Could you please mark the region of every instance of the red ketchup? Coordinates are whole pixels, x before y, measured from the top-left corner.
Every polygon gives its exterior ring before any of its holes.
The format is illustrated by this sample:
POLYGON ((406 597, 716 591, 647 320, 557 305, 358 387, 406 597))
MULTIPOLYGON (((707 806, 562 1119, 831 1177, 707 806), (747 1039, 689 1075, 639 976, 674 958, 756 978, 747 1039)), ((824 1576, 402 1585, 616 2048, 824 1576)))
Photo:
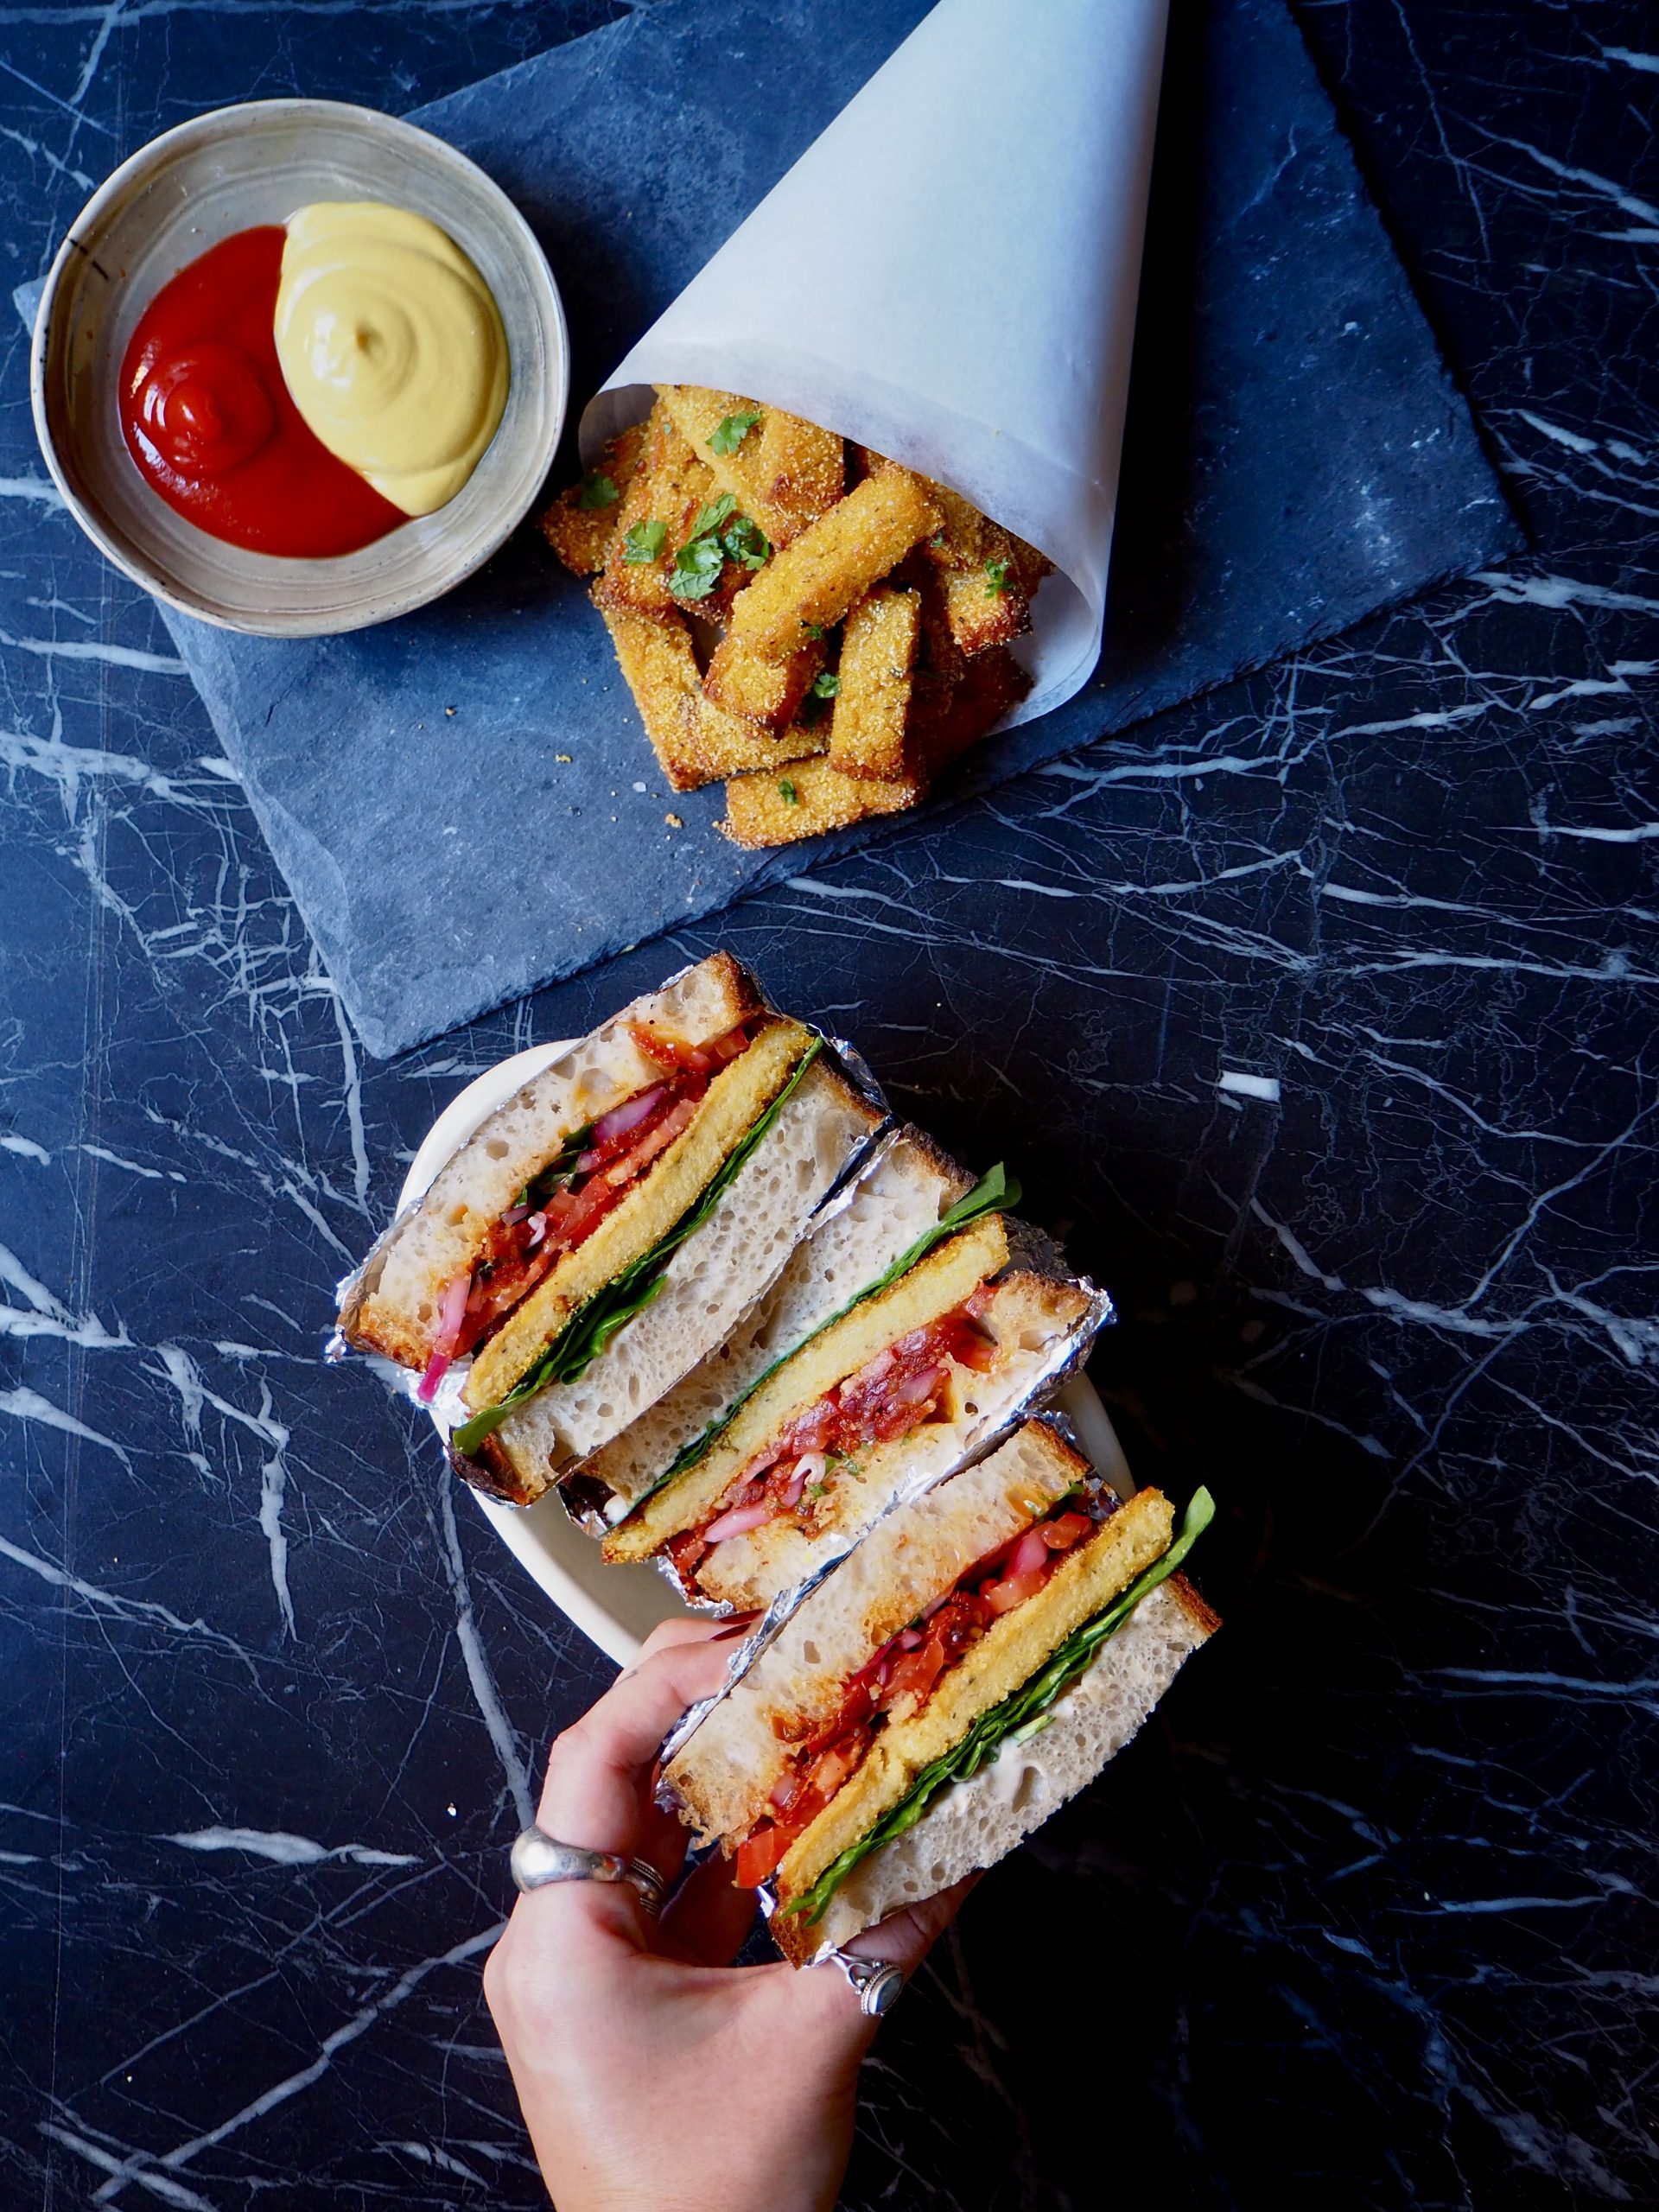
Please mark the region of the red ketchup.
POLYGON ((270 555, 314 558, 352 553, 384 536, 410 518, 324 448, 303 421, 289 394, 275 349, 274 322, 286 232, 267 225, 229 237, 175 275, 151 300, 123 360, 118 401, 121 424, 129 449, 149 483, 178 513, 219 540, 270 555))

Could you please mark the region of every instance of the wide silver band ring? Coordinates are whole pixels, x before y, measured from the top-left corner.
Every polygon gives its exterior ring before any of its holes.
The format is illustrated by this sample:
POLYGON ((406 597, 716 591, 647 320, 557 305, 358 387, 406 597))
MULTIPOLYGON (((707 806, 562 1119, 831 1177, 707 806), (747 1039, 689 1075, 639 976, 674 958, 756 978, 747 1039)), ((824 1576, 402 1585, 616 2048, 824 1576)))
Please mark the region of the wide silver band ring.
POLYGON ((867 2017, 878 2019, 892 2010, 906 1985, 903 1969, 890 1961, 867 1959, 837 1951, 831 1955, 860 1999, 861 2012, 867 2017))
POLYGON ((666 1892, 664 1880, 654 1867, 637 1858, 592 1850, 556 1840, 534 1824, 520 1832, 511 1848, 510 1865, 512 1879, 520 1891, 527 1893, 546 1885, 588 1879, 605 1884, 628 1883, 635 1889, 648 1916, 654 1919, 661 1915, 666 1892))

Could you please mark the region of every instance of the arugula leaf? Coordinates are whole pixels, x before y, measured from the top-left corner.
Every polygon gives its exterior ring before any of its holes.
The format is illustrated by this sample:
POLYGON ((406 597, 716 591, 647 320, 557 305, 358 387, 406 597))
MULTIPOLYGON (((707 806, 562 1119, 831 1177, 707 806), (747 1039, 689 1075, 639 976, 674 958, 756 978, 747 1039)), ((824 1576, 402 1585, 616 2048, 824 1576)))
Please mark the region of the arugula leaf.
POLYGON ((725 416, 708 441, 710 450, 718 454, 728 455, 736 451, 747 435, 762 419, 759 410, 725 416))
POLYGON ((752 1125, 694 1204, 667 1234, 576 1310, 560 1334, 502 1400, 483 1409, 454 1431, 450 1440, 457 1452, 468 1456, 504 1422, 510 1412, 550 1385, 577 1380, 625 1325, 645 1307, 661 1291, 666 1268, 675 1251, 705 1222, 770 1128, 822 1049, 823 1039, 814 1037, 779 1093, 752 1125))
POLYGON ((590 511, 603 508, 615 503, 620 496, 617 486, 608 475, 596 470, 588 472, 582 479, 577 505, 582 509, 590 511))
POLYGON ((623 560, 629 564, 645 564, 655 561, 661 555, 666 538, 667 531, 665 523, 657 518, 633 524, 625 534, 623 560))
POLYGON ((786 804, 794 805, 799 803, 798 791, 792 779, 784 779, 778 783, 778 790, 786 804))
POLYGON ((810 1923, 819 1920, 841 1883, 868 1855, 916 1825, 938 1796, 954 1781, 969 1778, 995 1759, 1006 1744, 1027 1740, 1049 1724, 1055 1704, 1092 1666, 1103 1646, 1124 1624, 1146 1596, 1179 1567, 1215 1514, 1214 1501, 1207 1488, 1199 1488, 1188 1504, 1179 1532, 1166 1552, 1092 1619, 1072 1632, 1027 1683, 978 1718, 957 1745, 921 1770, 906 1796, 860 1839, 836 1859, 807 1891, 783 1909, 785 1916, 802 1913, 810 1923))
POLYGON ((987 560, 985 565, 987 579, 987 596, 997 597, 1003 594, 1007 591, 1010 564, 1009 558, 987 560))
POLYGON ((579 1156, 589 1147, 595 1126, 591 1122, 570 1132, 563 1141, 558 1154, 521 1187, 512 1201, 513 1207, 526 1205, 535 1208, 544 1206, 564 1181, 574 1173, 579 1156))
MULTIPOLYGON (((652 1495, 700 1460, 715 1444, 743 1407, 788 1360, 856 1307, 899 1278, 940 1243, 984 1213, 1010 1210, 1020 1201, 1021 1187, 999 1162, 931 1227, 923 1232, 882 1274, 860 1290, 807 1336, 771 1363, 730 1405, 682 1450, 645 1496, 652 1495)), ((855 1478, 862 1479, 861 1469, 852 1467, 855 1478)))

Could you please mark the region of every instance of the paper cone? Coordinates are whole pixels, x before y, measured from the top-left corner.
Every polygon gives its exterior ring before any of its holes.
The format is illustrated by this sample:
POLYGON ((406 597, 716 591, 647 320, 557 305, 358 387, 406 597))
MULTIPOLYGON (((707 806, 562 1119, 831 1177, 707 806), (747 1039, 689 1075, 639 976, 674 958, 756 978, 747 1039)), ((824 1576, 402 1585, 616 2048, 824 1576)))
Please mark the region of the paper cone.
POLYGON ((688 383, 730 390, 795 412, 942 480, 1054 561, 1021 652, 1036 681, 1011 723, 1056 708, 1084 683, 1099 652, 1165 29, 1166 0, 942 0, 629 353, 583 416, 582 448, 590 465, 604 439, 645 412, 652 383, 688 383))

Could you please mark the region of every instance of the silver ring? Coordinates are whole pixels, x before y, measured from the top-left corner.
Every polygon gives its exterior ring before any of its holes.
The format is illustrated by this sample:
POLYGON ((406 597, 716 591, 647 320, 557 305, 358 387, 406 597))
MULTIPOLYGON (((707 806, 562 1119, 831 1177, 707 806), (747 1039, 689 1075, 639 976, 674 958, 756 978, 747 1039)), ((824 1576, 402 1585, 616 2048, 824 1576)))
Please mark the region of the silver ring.
POLYGON ((647 1915, 654 1919, 661 1915, 667 1888, 657 1869, 638 1858, 596 1851, 560 1841, 534 1825, 519 1833, 510 1851, 510 1868, 515 1885, 524 1894, 550 1885, 587 1880, 607 1884, 627 1883, 634 1888, 647 1915))
POLYGON ((834 1955, 853 1990, 858 1994, 861 2013, 877 2020, 891 2011, 906 1986, 904 1970, 892 1962, 867 1959, 839 1952, 834 1955))

